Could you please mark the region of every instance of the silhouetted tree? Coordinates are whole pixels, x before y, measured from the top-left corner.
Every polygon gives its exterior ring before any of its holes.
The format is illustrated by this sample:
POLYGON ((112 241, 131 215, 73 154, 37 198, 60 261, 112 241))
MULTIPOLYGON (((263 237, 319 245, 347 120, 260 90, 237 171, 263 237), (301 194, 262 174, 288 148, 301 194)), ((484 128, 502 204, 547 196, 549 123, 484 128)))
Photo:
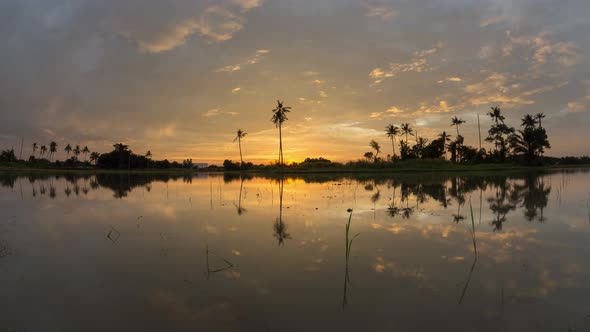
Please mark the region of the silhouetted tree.
POLYGON ((371 148, 375 150, 374 160, 375 164, 377 161, 378 155, 380 152, 380 145, 375 140, 371 140, 371 142, 369 144, 371 148))
POLYGON ((240 156, 241 164, 241 168, 243 168, 244 164, 242 155, 241 140, 243 138, 247 135, 247 133, 241 129, 238 129, 236 133, 236 137, 234 138, 233 142, 238 141, 240 156))
POLYGON ((56 151, 57 153, 57 143, 53 141, 51 142, 50 143, 50 149, 49 147, 50 155, 50 161, 53 157, 53 155, 56 151))
POLYGON ((35 141, 32 146, 33 146, 33 150, 32 155, 34 156, 36 151, 38 147, 38 145, 35 141))
POLYGON ((395 151, 395 146, 394 139, 399 135, 400 131, 399 127, 396 126, 392 124, 388 124, 390 125, 387 125, 385 130, 386 134, 391 140, 392 148, 393 152, 392 157, 392 161, 394 161, 396 156, 395 151))
POLYGON ((83 153, 85 160, 86 160, 88 152, 89 154, 90 152, 90 151, 86 145, 82 150, 81 152, 83 153))
POLYGON ((272 110, 273 114, 271 120, 276 126, 279 130, 279 165, 282 166, 284 165, 283 151, 282 142, 282 123, 288 120, 286 113, 290 112, 291 107, 284 106, 282 101, 277 100, 277 107, 272 110))
POLYGON ((459 136, 459 126, 465 122, 464 120, 459 118, 456 116, 451 119, 452 121, 451 126, 456 126, 457 136, 459 136))
POLYGON ((68 143, 64 149, 65 153, 66 151, 66 159, 70 158, 69 157, 69 153, 71 153, 72 149, 71 145, 69 144, 68 143))

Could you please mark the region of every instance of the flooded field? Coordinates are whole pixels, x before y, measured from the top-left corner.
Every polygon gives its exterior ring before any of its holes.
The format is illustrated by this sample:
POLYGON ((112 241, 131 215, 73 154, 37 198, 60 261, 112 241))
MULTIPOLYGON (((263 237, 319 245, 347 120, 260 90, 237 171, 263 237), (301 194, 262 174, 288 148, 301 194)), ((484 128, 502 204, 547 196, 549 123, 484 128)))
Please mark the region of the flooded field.
POLYGON ((190 176, 101 174, 88 176, 58 175, 24 176, 0 174, 0 331, 590 331, 590 173, 582 169, 543 174, 514 172, 507 175, 411 174, 387 175, 315 175, 279 178, 206 174, 190 176))

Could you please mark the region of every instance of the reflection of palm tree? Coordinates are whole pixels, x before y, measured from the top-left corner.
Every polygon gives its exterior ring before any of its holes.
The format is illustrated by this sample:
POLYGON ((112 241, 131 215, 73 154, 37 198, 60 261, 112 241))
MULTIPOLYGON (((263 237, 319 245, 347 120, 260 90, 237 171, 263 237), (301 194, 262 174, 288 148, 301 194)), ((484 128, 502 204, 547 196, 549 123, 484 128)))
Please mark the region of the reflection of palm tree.
POLYGON ((279 165, 283 167, 284 161, 283 157, 282 136, 282 123, 288 120, 286 113, 290 112, 291 107, 284 106, 282 101, 277 100, 277 107, 272 110, 273 114, 271 120, 276 126, 279 130, 279 165))
POLYGON ((237 139, 238 142, 240 155, 241 164, 241 168, 243 168, 244 164, 242 155, 241 140, 243 138, 247 135, 247 133, 241 129, 238 129, 236 135, 236 136, 233 141, 234 143, 237 139))
POLYGON ((395 161, 395 149, 394 138, 399 135, 400 131, 399 127, 396 126, 392 124, 389 124, 386 128, 385 130, 386 134, 391 140, 393 153, 392 156, 392 161, 395 161))
POLYGON ((241 206, 242 194, 244 180, 245 179, 240 176, 240 187, 238 203, 237 208, 236 206, 238 215, 240 215, 245 212, 247 212, 247 210, 241 206))
POLYGON ((282 218, 283 194, 284 179, 281 177, 279 181, 279 216, 276 220, 274 226, 273 225, 274 232, 273 236, 277 238, 279 246, 283 244, 286 239, 291 239, 290 233, 287 233, 287 226, 284 222, 282 218))

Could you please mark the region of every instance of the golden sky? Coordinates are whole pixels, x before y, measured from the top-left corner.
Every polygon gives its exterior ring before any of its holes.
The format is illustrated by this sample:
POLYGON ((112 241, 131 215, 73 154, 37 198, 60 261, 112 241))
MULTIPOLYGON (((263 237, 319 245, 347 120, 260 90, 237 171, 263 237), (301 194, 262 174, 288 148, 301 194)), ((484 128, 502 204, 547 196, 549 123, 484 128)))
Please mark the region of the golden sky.
POLYGON ((450 125, 450 118, 457 115, 467 121, 460 129, 468 144, 477 146, 477 113, 480 117, 484 136, 491 121, 485 114, 491 106, 501 106, 509 124, 517 127, 523 114, 543 112, 552 147, 548 155, 588 154, 590 97, 588 56, 590 29, 589 1, 428 0, 410 1, 289 0, 165 1, 9 0, 0 2, 0 36, 4 44, 0 56, 0 148, 20 147, 20 138, 25 137, 25 152, 33 142, 47 145, 53 139, 63 148, 67 143, 89 147, 92 151, 107 152, 114 142, 125 142, 138 154, 150 149, 156 159, 180 160, 191 157, 194 162, 220 163, 225 159, 240 159, 236 143, 231 143, 238 127, 249 133, 242 141, 245 161, 269 162, 277 158, 278 132, 269 119, 277 98, 293 108, 283 129, 286 161, 322 156, 339 162, 361 158, 372 138, 381 143, 384 153, 390 153, 391 145, 383 131, 386 125, 409 122, 421 136, 432 139, 441 131, 456 132, 450 125))

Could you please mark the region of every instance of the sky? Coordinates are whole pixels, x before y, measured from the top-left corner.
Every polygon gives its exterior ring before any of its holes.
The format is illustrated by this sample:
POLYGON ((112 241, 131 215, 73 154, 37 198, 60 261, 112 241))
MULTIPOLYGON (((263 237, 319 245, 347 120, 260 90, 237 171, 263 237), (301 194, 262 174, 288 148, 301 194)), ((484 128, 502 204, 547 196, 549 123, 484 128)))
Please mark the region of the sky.
POLYGON ((0 11, 0 149, 14 147, 17 152, 24 137, 24 155, 30 154, 32 142, 48 146, 51 140, 59 144, 57 158, 63 160, 65 144, 88 146, 92 151, 109 152, 115 142, 127 143, 136 154, 151 150, 155 159, 181 160, 192 157, 193 162, 219 163, 226 159, 240 160, 237 144, 232 142, 239 127, 249 134, 242 141, 245 162, 268 163, 278 158, 278 131, 270 119, 278 98, 293 108, 283 128, 284 161, 300 161, 307 157, 322 157, 337 161, 357 160, 369 149, 369 140, 376 139, 382 146, 383 153, 391 153, 391 144, 384 132, 385 125, 409 122, 420 136, 432 140, 443 130, 455 135, 450 119, 457 115, 467 122, 459 128, 467 145, 478 146, 477 117, 479 113, 484 138, 491 121, 486 113, 492 105, 501 107, 509 125, 517 127, 523 114, 545 112, 544 122, 552 147, 545 155, 589 155, 590 125, 590 0, 408 0, 384 1, 320 0, 125 0, 1 0, 0 11))

